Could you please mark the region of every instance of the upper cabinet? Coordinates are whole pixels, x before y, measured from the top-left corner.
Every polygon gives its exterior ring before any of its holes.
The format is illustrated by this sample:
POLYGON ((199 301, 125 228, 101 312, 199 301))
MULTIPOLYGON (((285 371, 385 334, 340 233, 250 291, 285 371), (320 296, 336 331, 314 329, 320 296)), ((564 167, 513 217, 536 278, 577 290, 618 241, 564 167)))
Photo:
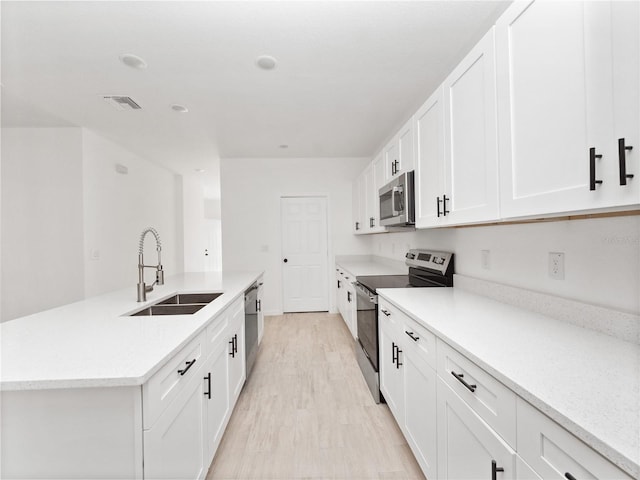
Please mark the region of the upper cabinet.
POLYGON ((638 2, 535 2, 514 3, 497 22, 498 103, 501 170, 501 213, 504 218, 557 213, 640 204, 639 107, 640 7, 638 2))
POLYGON ((384 149, 385 177, 385 181, 381 183, 383 185, 389 180, 400 174, 414 169, 414 144, 413 117, 404 125, 384 149))
POLYGON ((415 117, 415 125, 418 179, 416 227, 420 228, 492 221, 498 219, 498 172, 495 97, 495 72, 494 33, 493 28, 454 70, 441 86, 419 110, 415 117))
POLYGON ((384 227, 380 225, 380 219, 378 195, 378 189, 384 184, 384 180, 379 180, 379 176, 383 176, 384 168, 383 155, 381 154, 372 162, 366 168, 354 182, 354 212, 357 212, 357 217, 354 224, 355 233, 360 234, 379 233, 385 231, 384 227))
POLYGON ((435 226, 443 222, 445 218, 442 214, 440 200, 445 190, 445 169, 444 146, 445 141, 444 132, 445 127, 444 120, 444 99, 443 88, 439 87, 436 91, 415 114, 416 164, 415 182, 416 186, 416 228, 425 228, 435 226))

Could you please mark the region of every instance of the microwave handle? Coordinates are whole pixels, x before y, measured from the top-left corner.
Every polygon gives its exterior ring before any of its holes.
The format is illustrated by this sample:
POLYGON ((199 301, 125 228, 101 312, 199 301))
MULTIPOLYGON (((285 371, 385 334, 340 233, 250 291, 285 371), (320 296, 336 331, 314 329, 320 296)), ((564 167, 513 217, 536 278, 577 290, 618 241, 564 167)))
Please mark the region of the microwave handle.
POLYGON ((392 214, 393 216, 397 216, 401 214, 402 212, 396 210, 395 199, 396 198, 395 193, 403 194, 403 187, 401 186, 395 186, 392 188, 391 197, 391 204, 392 214))

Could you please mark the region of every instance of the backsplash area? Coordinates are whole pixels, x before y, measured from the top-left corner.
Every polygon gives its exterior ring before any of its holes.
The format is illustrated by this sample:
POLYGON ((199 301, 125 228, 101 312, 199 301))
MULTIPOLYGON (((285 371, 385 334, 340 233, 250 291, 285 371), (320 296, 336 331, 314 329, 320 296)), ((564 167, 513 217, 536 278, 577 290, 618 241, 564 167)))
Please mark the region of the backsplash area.
POLYGON ((518 224, 435 229, 398 232, 370 236, 372 254, 401 261, 408 248, 426 248, 452 251, 456 254, 455 273, 552 295, 635 314, 640 314, 640 215, 615 217, 518 224), (549 252, 564 252, 564 280, 556 280, 549 277, 549 252), (487 261, 483 262, 483 251, 489 251, 487 261))

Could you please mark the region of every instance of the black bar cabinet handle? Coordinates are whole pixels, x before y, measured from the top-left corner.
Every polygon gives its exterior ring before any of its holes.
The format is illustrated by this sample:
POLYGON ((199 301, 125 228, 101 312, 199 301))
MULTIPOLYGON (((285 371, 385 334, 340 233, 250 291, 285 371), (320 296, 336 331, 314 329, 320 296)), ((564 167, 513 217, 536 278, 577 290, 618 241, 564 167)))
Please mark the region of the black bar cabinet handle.
POLYGON ((359 222, 355 222, 355 230, 359 230, 361 228, 359 227, 360 223, 359 222))
POLYGON ((444 195, 443 196, 443 216, 446 216, 451 211, 447 210, 447 200, 451 200, 451 198, 447 198, 446 194, 444 195))
POLYGON ((341 288, 341 281, 339 280, 337 280, 337 288, 341 288))
POLYGON ((569 480, 577 480, 575 476, 568 472, 567 472, 563 475, 569 480))
POLYGON ((596 180, 596 159, 602 158, 602 155, 596 154, 596 150, 593 146, 589 151, 590 167, 590 190, 592 191, 596 189, 596 184, 603 184, 602 180, 596 180))
POLYGON ((396 344, 393 341, 392 343, 392 363, 396 364, 397 358, 396 349, 398 348, 396 344))
POLYGON ((347 293, 347 299, 350 304, 352 300, 351 299, 351 293, 349 290, 347 293))
POLYGON ((211 399, 211 373, 210 371, 206 377, 204 377, 204 380, 207 380, 208 389, 205 393, 204 391, 204 395, 208 397, 208 399, 211 399))
POLYGON ((412 340, 417 341, 419 340, 419 337, 415 336, 414 337, 414 332, 405 331, 405 332, 412 340))
POLYGON ((625 145, 625 139, 621 137, 618 141, 619 165, 620 185, 627 185, 627 179, 631 179, 635 176, 632 174, 626 174, 626 151, 634 149, 632 148, 634 147, 625 145))
POLYGON ((400 355, 403 351, 398 348, 400 347, 396 346, 396 368, 399 369, 403 364, 404 363, 400 362, 400 355))
POLYGON ((236 333, 234 336, 234 348, 236 354, 238 351, 238 336, 236 333))
POLYGON ((388 311, 384 309, 381 309, 381 311, 384 315, 388 317, 389 316, 392 314, 388 311))
POLYGON ((500 467, 498 467, 496 461, 494 460, 492 460, 492 474, 491 476, 492 480, 497 480, 497 473, 500 472, 504 472, 504 468, 500 467))
POLYGON ((439 196, 437 198, 437 217, 439 218, 441 215, 440 206, 441 200, 439 196))
POLYGON ((466 382, 463 378, 464 378, 464 374, 458 374, 451 370, 451 374, 469 390, 474 393, 477 386, 478 385, 471 385, 466 382))
POLYGON ((234 340, 233 336, 229 342, 229 343, 231 346, 231 350, 229 353, 229 355, 233 358, 235 358, 235 349, 234 344, 234 340))
POLYGON ((257 311, 260 312, 261 312, 261 300, 257 300, 257 311))
POLYGON ((184 362, 186 363, 186 367, 184 369, 176 371, 182 376, 191 368, 191 366, 196 363, 196 359, 193 359, 193 360, 189 362, 190 361, 184 362))

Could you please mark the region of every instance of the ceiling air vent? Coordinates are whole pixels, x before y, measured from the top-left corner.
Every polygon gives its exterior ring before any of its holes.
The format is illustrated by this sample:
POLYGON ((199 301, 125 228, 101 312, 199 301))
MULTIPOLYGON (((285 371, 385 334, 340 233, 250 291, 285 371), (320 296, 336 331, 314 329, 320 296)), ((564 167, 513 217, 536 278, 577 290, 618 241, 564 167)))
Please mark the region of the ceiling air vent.
POLYGON ((140 110, 141 108, 139 104, 135 102, 132 98, 127 96, 113 95, 104 95, 103 98, 104 100, 115 108, 119 110, 140 110))

